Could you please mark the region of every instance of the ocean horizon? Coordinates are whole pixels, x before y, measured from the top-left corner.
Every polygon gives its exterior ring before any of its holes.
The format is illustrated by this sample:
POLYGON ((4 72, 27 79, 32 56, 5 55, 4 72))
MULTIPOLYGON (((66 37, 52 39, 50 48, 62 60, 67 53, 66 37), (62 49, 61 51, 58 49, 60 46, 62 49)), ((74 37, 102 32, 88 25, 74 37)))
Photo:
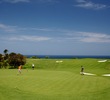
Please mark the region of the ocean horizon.
POLYGON ((92 58, 105 59, 110 59, 110 56, 104 55, 100 56, 102 55, 24 55, 28 58, 35 57, 40 58, 44 58, 57 59, 70 59, 83 58, 92 58))

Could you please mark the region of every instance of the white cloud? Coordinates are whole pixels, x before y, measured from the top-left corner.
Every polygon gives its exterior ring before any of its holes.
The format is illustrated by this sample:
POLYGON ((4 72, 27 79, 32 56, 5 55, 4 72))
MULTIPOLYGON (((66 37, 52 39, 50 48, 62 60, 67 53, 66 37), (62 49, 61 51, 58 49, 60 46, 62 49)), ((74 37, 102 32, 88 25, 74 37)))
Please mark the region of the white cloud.
MULTIPOLYGON (((81 42, 96 43, 110 43, 110 35, 102 33, 88 32, 80 32, 72 30, 57 29, 45 28, 31 28, 31 27, 29 28, 25 27, 27 28, 23 28, 15 26, 11 26, 3 24, 0 24, 0 30, 5 31, 5 36, 6 34, 8 35, 12 35, 12 36, 1 38, 4 40, 19 41, 45 41, 49 40, 58 41, 72 41, 76 42, 80 41, 81 42), (18 34, 20 35, 16 36, 13 36, 13 34, 18 34), (34 34, 38 34, 36 33, 40 34, 40 36, 34 34), (33 34, 31 33, 30 35, 29 32, 33 32, 33 34), (28 35, 26 35, 27 31, 28 33, 28 35), (19 34, 20 32, 22 35, 19 34), (23 35, 24 33, 25 35, 23 35), (47 34, 47 38, 46 36, 47 34), (11 34, 8 34, 9 33, 11 34)), ((3 34, 0 35, 3 37, 3 34)))
POLYGON ((31 1, 29 0, 2 0, 1 2, 14 3, 22 2, 26 2, 27 3, 31 1))
POLYGON ((46 32, 54 31, 56 31, 48 28, 27 28, 34 31, 46 31, 44 32, 48 31, 46 32))
POLYGON ((58 0, 35 0, 41 3, 58 3, 60 1, 58 0))
POLYGON ((100 33, 96 33, 84 32, 79 32, 82 36, 81 35, 80 41, 85 42, 90 42, 103 43, 107 43, 108 42, 109 44, 110 40, 110 35, 100 33))
MULTIPOLYGON (((38 36, 32 36, 26 35, 22 35, 20 36, 11 36, 7 38, 8 37, 4 37, 4 40, 15 41, 46 41, 52 39, 48 37, 38 36)), ((2 39, 3 39, 3 38, 2 37, 2 39)))
POLYGON ((2 30, 8 32, 15 32, 16 31, 15 27, 17 26, 10 26, 3 24, 0 23, 0 30, 2 30))
POLYGON ((62 40, 72 41, 73 42, 77 42, 90 43, 110 43, 110 35, 102 33, 88 32, 81 32, 75 31, 77 32, 73 31, 73 33, 71 32, 72 33, 67 33, 66 37, 62 38, 62 40))
POLYGON ((54 28, 56 29, 50 28, 43 28, 39 27, 41 28, 37 27, 25 27, 13 26, 5 24, 0 23, 0 30, 7 32, 11 32, 16 33, 14 32, 18 33, 21 32, 19 33, 29 31, 39 32, 37 31, 42 32, 49 32, 47 33, 53 32, 66 33, 71 31, 60 29, 58 29, 54 28))
POLYGON ((0 3, 4 2, 11 3, 16 3, 23 2, 28 3, 33 1, 43 3, 57 3, 59 1, 57 0, 1 0, 0 3))
POLYGON ((94 3, 90 1, 86 0, 76 0, 78 4, 74 6, 79 7, 80 7, 88 9, 93 9, 97 10, 107 8, 109 8, 110 6, 106 6, 108 5, 94 3))
POLYGON ((75 0, 80 3, 85 3, 87 1, 83 0, 75 0))

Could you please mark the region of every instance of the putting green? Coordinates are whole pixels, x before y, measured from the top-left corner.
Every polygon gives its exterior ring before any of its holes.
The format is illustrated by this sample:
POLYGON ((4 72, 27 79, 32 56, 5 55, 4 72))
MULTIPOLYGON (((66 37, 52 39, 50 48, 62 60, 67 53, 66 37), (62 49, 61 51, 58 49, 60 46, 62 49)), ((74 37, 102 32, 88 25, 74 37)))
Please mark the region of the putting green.
POLYGON ((17 70, 9 69, 11 70, 8 69, 4 70, 0 70, 0 81, 1 79, 0 86, 0 100, 35 100, 33 99, 40 100, 80 100, 84 100, 82 99, 89 100, 108 100, 108 98, 110 98, 109 94, 110 92, 110 78, 96 76, 92 76, 80 75, 78 72, 77 74, 72 72, 67 71, 63 71, 45 70, 29 70, 23 69, 22 71, 22 75, 17 75, 17 70))

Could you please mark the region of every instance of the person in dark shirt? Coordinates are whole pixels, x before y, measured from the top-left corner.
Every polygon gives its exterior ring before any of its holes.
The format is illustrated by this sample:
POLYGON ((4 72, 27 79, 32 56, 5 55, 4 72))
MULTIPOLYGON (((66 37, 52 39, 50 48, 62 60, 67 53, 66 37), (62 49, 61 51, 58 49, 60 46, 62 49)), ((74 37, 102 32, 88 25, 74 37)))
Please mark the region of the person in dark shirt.
POLYGON ((80 74, 83 75, 84 75, 84 68, 85 67, 81 66, 81 70, 80 74))

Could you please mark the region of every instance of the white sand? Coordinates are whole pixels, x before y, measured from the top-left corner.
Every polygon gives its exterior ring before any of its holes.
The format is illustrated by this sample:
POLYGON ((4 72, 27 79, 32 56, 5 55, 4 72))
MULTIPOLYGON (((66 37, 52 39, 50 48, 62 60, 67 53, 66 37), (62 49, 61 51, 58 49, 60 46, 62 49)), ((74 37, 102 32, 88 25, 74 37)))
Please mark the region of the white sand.
POLYGON ((95 74, 89 73, 85 73, 84 71, 84 75, 97 75, 95 74))
POLYGON ((110 76, 110 74, 104 74, 101 76, 110 76))
POLYGON ((56 61, 56 63, 62 63, 64 61, 60 60, 62 61, 56 61))
MULTIPOLYGON (((95 74, 89 73, 85 73, 84 71, 84 75, 97 75, 95 74)), ((101 76, 110 76, 110 74, 104 74, 101 76)))
POLYGON ((108 60, 99 60, 101 61, 97 61, 100 62, 106 62, 108 60))

